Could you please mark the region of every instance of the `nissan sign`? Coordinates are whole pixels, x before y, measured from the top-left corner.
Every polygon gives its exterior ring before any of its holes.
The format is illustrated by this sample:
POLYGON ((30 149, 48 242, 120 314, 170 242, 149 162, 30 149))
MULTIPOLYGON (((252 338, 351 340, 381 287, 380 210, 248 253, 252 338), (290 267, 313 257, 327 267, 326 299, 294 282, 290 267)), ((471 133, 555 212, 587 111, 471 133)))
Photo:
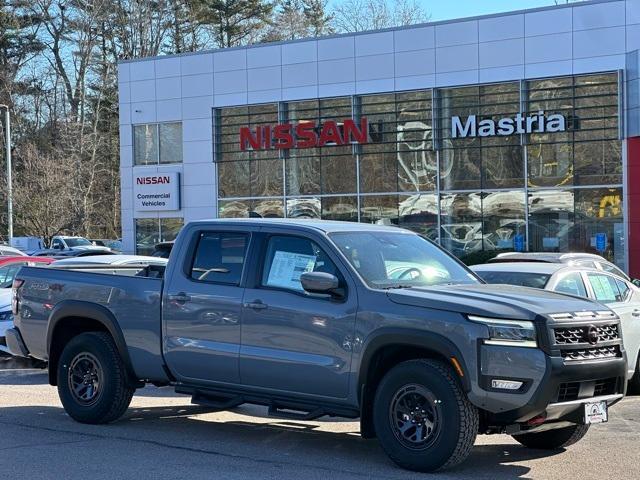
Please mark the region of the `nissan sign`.
POLYGON ((180 209, 180 184, 179 173, 175 172, 166 173, 140 174, 134 176, 134 209, 137 211, 171 211, 180 209))
POLYGON ((566 120, 564 116, 560 114, 545 115, 544 111, 540 111, 535 114, 526 116, 519 112, 515 117, 504 117, 497 120, 490 119, 485 119, 478 121, 476 115, 469 115, 463 122, 459 116, 453 116, 451 120, 451 138, 458 138, 477 137, 506 136, 516 134, 524 134, 554 132, 562 132, 566 130, 566 120))
POLYGON ((319 124, 314 121, 306 121, 295 124, 289 123, 270 125, 257 126, 253 128, 241 127, 239 133, 240 151, 251 150, 280 149, 301 149, 337 145, 345 145, 354 143, 365 144, 368 140, 368 125, 367 118, 361 117, 359 126, 353 119, 345 119, 340 122, 332 120, 326 120, 319 124))

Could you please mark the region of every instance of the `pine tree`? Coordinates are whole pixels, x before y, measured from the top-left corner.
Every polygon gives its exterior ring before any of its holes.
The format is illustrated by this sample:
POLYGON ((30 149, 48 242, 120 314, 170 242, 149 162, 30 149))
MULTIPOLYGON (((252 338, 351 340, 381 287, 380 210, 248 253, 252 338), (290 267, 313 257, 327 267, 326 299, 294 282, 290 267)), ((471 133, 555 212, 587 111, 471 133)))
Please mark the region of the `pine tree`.
POLYGON ((195 0, 194 4, 200 24, 211 27, 217 47, 232 47, 250 43, 266 25, 270 23, 274 5, 264 0, 195 0))
POLYGON ((333 15, 327 13, 327 0, 303 0, 303 10, 308 30, 309 35, 315 37, 334 33, 334 30, 332 26, 333 15))

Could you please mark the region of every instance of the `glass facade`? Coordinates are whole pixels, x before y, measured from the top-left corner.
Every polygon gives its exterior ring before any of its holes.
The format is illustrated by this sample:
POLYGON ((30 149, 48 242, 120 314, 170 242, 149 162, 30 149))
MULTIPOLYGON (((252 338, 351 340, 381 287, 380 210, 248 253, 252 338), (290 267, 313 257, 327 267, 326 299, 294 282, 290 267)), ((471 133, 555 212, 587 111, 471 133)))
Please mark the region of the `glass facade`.
POLYGON ((154 252, 154 248, 157 243, 176 240, 175 239, 183 225, 183 218, 140 218, 135 220, 136 255, 150 255, 154 252))
POLYGON ((216 109, 214 122, 220 217, 240 217, 244 216, 321 218, 397 225, 415 230, 438 242, 468 263, 482 260, 499 251, 576 251, 597 252, 623 266, 622 149, 620 138, 618 78, 617 72, 537 80, 265 104, 216 109), (367 143, 328 144, 307 148, 241 150, 239 129, 286 124, 296 133, 296 126, 313 123, 317 130, 331 120, 341 127, 345 119, 353 119, 357 125, 364 116, 368 122, 367 143), (458 118, 463 124, 472 116, 478 129, 471 134, 454 134, 453 118, 458 118), (560 114, 564 128, 544 128, 540 120, 525 120, 530 117, 550 119, 560 114), (499 127, 509 118, 516 125, 520 116, 522 128, 500 133, 499 127), (489 122, 494 130, 481 130, 489 122))

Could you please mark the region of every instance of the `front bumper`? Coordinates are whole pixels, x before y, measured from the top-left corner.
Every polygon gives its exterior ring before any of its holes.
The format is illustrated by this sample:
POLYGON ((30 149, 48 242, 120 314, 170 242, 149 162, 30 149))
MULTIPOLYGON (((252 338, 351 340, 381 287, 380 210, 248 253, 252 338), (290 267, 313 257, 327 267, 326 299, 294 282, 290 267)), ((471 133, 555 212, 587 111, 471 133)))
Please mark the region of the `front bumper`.
POLYGON ((12 328, 7 330, 6 335, 6 342, 10 353, 15 356, 29 357, 29 352, 19 331, 17 328, 12 328))
POLYGON ((605 399, 609 405, 613 405, 623 398, 626 391, 626 360, 624 356, 600 361, 566 362, 563 358, 546 356, 546 366, 545 373, 537 388, 533 391, 527 404, 515 409, 494 414, 491 422, 503 425, 526 422, 537 416, 544 416, 547 421, 557 421, 566 420, 576 423, 580 423, 582 416, 582 405, 586 403, 605 399))

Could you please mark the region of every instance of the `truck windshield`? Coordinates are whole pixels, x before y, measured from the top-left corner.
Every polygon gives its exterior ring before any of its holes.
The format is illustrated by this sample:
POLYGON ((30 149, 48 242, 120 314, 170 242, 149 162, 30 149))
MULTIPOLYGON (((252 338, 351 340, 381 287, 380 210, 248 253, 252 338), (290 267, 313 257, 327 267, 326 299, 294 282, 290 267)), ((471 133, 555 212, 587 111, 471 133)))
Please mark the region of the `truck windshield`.
POLYGON ((352 265, 371 288, 392 288, 420 286, 431 286, 447 284, 473 284, 480 283, 473 274, 440 248, 418 235, 409 233, 396 232, 341 232, 330 234, 331 238, 352 265))
POLYGON ((92 244, 90 241, 84 238, 80 237, 75 237, 77 238, 67 238, 64 240, 67 245, 67 246, 71 247, 84 246, 91 246, 92 244))

